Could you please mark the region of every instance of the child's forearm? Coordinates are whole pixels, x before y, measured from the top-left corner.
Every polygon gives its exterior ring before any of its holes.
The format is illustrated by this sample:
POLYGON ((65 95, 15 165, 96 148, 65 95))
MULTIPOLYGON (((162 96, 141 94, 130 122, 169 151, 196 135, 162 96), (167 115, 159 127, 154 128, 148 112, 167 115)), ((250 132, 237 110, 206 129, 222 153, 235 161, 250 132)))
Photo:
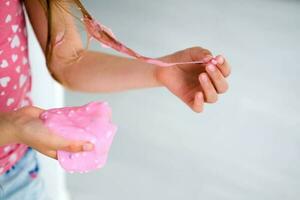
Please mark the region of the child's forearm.
POLYGON ((63 81, 69 88, 76 90, 88 92, 108 92, 121 91, 125 90, 160 86, 160 84, 157 80, 155 74, 156 66, 136 60, 107 54, 99 52, 90 51, 86 51, 81 55, 80 59, 65 68, 64 72, 63 81))
POLYGON ((15 137, 14 139, 13 132, 15 131, 13 126, 11 124, 7 118, 9 114, 10 113, 0 113, 0 146, 1 146, 13 143, 15 142, 15 137))

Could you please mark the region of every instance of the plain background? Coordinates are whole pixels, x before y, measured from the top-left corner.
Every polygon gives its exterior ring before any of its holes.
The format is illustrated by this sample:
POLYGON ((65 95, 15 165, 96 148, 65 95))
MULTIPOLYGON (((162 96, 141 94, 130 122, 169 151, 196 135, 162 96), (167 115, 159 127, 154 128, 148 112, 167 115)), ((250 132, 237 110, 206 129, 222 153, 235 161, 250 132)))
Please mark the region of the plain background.
MULTIPOLYGON (((115 34, 129 46, 146 55, 155 57, 193 46, 204 46, 216 54, 224 54, 231 63, 233 72, 229 80, 230 84, 229 92, 221 96, 218 104, 206 106, 204 114, 195 114, 164 88, 140 90, 109 94, 85 94, 66 91, 66 105, 81 105, 94 100, 108 101, 113 110, 113 120, 119 128, 111 149, 107 165, 101 170, 83 175, 73 174, 67 177, 68 187, 74 200, 132 200, 136 199, 151 200, 155 199, 162 200, 202 199, 209 200, 300 200, 300 106, 299 102, 300 92, 299 66, 300 50, 300 2, 296 0, 230 0, 226 1, 218 0, 167 0, 157 1, 135 0, 105 0, 90 1, 82 1, 93 15, 103 23, 112 28, 115 34)), ((91 48, 114 53, 94 43, 91 48)))

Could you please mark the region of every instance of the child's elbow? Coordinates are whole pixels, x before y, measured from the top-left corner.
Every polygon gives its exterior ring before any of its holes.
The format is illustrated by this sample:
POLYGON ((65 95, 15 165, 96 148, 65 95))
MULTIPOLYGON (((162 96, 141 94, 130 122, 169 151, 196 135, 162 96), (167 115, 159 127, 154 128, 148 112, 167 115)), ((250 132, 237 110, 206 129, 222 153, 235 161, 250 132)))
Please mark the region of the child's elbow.
POLYGON ((47 64, 48 70, 54 80, 64 87, 71 90, 76 90, 73 85, 71 79, 73 69, 77 64, 81 58, 83 53, 86 50, 78 47, 77 50, 73 49, 72 53, 67 54, 65 50, 64 53, 59 53, 59 51, 53 51, 53 53, 51 57, 50 62, 48 60, 47 64))

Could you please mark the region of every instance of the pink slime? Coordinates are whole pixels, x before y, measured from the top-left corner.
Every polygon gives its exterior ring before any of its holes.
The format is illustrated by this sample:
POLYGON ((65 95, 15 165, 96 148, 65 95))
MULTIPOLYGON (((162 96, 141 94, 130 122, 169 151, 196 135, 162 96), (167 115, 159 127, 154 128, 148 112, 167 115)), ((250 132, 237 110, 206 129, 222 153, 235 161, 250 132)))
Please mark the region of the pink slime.
POLYGON ((68 139, 77 140, 89 141, 94 144, 94 150, 90 152, 71 153, 63 151, 58 151, 57 154, 60 165, 67 171, 71 173, 74 172, 86 172, 103 167, 107 159, 109 150, 117 128, 114 124, 111 123, 111 110, 106 102, 93 102, 86 105, 78 107, 68 107, 46 110, 40 116, 45 125, 58 135, 68 139))
POLYGON ((104 47, 109 47, 117 51, 136 58, 137 59, 145 62, 163 67, 167 67, 176 65, 187 64, 201 64, 206 63, 206 62, 202 60, 198 61, 182 62, 174 62, 172 63, 164 62, 160 60, 143 56, 128 47, 119 41, 117 39, 110 29, 106 27, 100 23, 95 21, 94 19, 87 16, 83 17, 83 21, 86 27, 87 31, 90 35, 92 37, 99 41, 102 45, 104 47))
MULTIPOLYGON (((92 152, 72 153, 61 151, 57 152, 59 163, 67 172, 86 172, 103 167, 107 159, 109 149, 116 131, 117 127, 111 123, 111 110, 107 103, 98 102, 94 102, 80 107, 68 107, 48 110, 42 113, 40 117, 43 121, 45 125, 59 135, 68 139, 77 140, 86 140, 92 142, 95 148, 92 152)), ((142 56, 119 41, 117 39, 110 29, 99 23, 89 16, 84 16, 83 21, 90 36, 97 40, 105 47, 109 47, 117 51, 133 57, 137 59, 145 62, 163 67, 185 64, 201 64, 208 63, 204 61, 176 62, 169 63, 156 59, 142 56)), ((62 38, 62 36, 58 36, 58 38, 62 38)))

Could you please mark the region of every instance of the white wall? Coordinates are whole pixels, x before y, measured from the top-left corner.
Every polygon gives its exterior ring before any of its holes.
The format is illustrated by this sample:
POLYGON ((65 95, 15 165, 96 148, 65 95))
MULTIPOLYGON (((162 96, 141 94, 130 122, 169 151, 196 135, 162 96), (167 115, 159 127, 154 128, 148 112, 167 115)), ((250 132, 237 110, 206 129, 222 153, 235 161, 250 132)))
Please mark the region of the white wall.
MULTIPOLYGON (((92 95, 70 92, 66 93, 66 104, 71 105, 80 105, 92 100, 107 100, 112 107, 114 120, 119 126, 110 154, 107 165, 102 169, 92 173, 80 175, 67 175, 68 185, 74 200, 140 200, 300 200, 300 77, 300 1, 296 0, 156 0, 101 0, 95 1, 83 0, 87 7, 98 19, 113 30, 116 35, 130 46, 149 56, 158 56, 191 46, 198 45, 209 48, 212 52, 224 54, 233 66, 232 74, 229 79, 230 89, 228 93, 220 97, 220 101, 214 105, 207 105, 203 114, 194 114, 184 104, 165 89, 149 89, 116 94, 98 94, 92 95)), ((93 49, 114 52, 92 44, 93 49)))

